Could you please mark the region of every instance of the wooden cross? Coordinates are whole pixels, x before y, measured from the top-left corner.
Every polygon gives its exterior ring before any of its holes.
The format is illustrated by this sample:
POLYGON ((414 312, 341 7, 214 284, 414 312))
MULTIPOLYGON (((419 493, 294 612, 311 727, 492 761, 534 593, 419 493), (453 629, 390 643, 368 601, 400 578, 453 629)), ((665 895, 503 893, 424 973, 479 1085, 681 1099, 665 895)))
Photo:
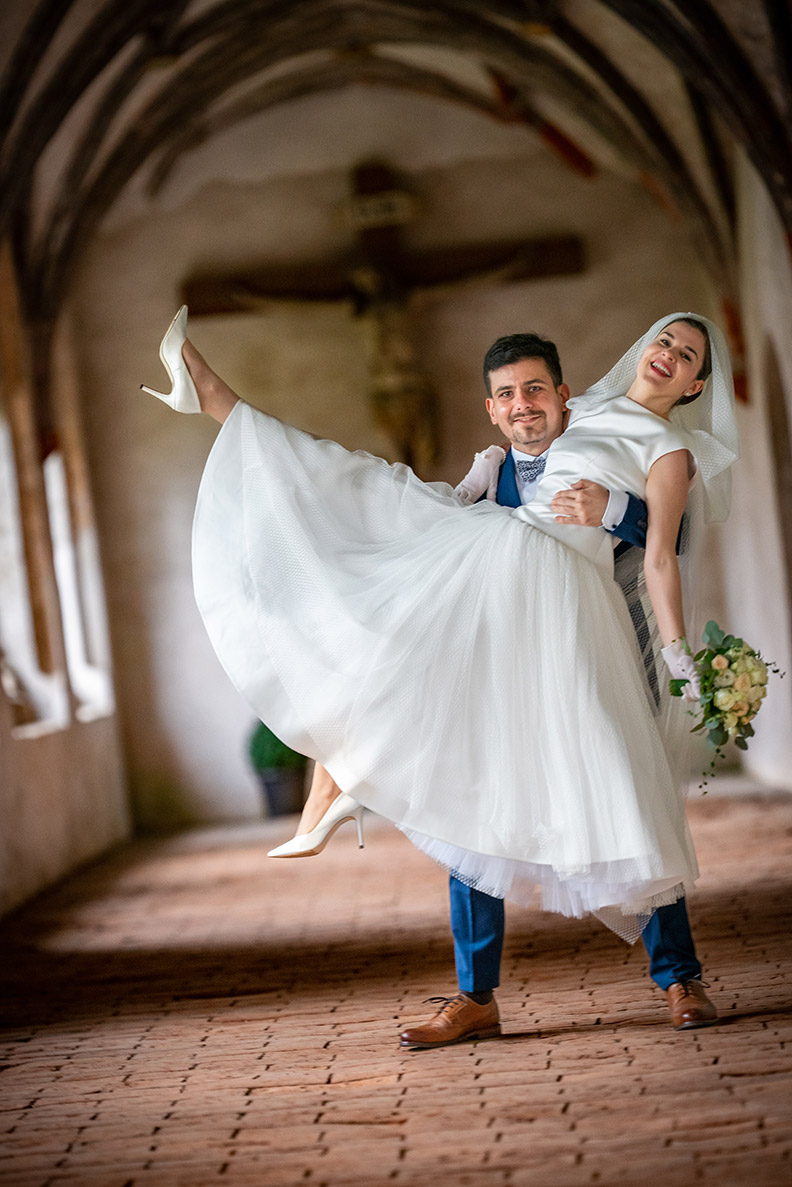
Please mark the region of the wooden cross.
POLYGON ((568 236, 410 252, 403 245, 403 227, 415 218, 416 202, 387 164, 367 161, 353 169, 352 192, 345 210, 350 228, 355 234, 354 247, 341 258, 311 265, 259 267, 229 276, 197 275, 183 283, 183 299, 195 317, 255 310, 275 300, 310 301, 348 301, 367 332, 369 359, 369 394, 376 420, 396 447, 401 460, 418 469, 434 461, 439 451, 438 401, 417 360, 411 333, 410 295, 487 281, 501 283, 580 273, 585 265, 582 239, 568 236))

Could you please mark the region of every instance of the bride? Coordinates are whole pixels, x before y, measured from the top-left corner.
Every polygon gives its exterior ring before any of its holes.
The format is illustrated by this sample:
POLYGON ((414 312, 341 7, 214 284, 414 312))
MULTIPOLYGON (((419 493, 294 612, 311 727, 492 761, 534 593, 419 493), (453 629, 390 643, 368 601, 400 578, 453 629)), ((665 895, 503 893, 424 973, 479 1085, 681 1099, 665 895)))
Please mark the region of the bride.
POLYGON ((583 477, 639 494, 650 510, 644 573, 665 656, 675 674, 695 675, 685 649, 682 589, 674 545, 692 481, 693 517, 723 518, 728 509, 728 470, 737 455, 729 356, 718 328, 703 318, 676 313, 655 323, 602 380, 570 403, 570 426, 553 444, 533 503, 511 510, 487 500, 465 507, 446 484, 421 482, 409 469, 311 437, 241 402, 186 340, 186 309, 181 310, 163 340, 160 355, 174 382, 166 401, 181 411, 206 411, 223 423, 201 481, 194 526, 193 562, 196 597, 213 645, 230 677, 258 714, 293 748, 316 759, 343 791, 347 817, 364 805, 395 821, 419 847, 478 890, 525 903, 540 886, 544 908, 571 915, 595 912, 622 935, 637 935, 654 909, 684 896, 698 873, 680 791, 678 734, 685 715, 654 705, 623 594, 613 579, 612 539, 601 529, 557 525, 551 506, 554 493, 583 477))

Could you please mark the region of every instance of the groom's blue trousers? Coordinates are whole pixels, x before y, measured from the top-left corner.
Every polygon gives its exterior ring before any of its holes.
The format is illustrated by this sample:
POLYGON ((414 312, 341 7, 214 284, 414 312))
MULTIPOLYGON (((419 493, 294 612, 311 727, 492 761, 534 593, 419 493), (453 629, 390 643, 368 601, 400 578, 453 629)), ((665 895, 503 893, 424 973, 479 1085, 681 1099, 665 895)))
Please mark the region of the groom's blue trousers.
MULTIPOLYGON (((499 986, 501 954, 504 936, 504 902, 466 885, 452 875, 450 881, 451 922, 459 987, 462 992, 482 992, 499 986)), ((650 959, 650 976, 665 991, 673 982, 700 979, 702 970, 696 956, 684 898, 671 905, 659 908, 654 914, 641 935, 650 959)))

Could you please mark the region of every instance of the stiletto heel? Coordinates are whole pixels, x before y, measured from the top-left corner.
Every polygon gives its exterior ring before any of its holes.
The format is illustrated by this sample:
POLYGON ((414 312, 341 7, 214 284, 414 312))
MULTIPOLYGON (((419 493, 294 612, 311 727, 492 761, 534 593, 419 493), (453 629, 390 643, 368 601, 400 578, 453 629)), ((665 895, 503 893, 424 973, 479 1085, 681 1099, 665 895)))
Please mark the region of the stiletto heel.
POLYGON ((337 829, 347 820, 354 819, 356 823, 359 848, 363 849, 363 815, 366 809, 352 797, 342 792, 332 803, 316 826, 310 832, 295 835, 292 839, 268 852, 268 857, 287 858, 317 855, 321 852, 337 829))
POLYGON ((141 384, 141 389, 163 401, 176 411, 187 413, 199 413, 201 409, 196 389, 183 358, 182 347, 186 337, 187 318, 188 314, 187 305, 182 305, 173 319, 160 344, 159 357, 173 385, 169 394, 162 393, 141 384))

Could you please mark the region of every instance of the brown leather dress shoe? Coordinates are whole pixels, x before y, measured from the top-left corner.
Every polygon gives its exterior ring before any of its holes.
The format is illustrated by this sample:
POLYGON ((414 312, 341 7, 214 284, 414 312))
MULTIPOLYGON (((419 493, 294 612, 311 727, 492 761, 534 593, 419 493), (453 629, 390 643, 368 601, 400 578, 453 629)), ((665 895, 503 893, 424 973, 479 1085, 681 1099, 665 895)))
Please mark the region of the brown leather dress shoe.
POLYGON ((699 979, 672 983, 665 993, 674 1028, 678 1030, 709 1026, 718 1020, 717 1009, 707 996, 699 979))
POLYGON ((401 1032, 400 1043, 402 1047, 417 1048, 439 1047, 471 1039, 482 1039, 499 1036, 501 1032, 498 1006, 494 999, 485 1005, 480 1005, 463 993, 450 998, 439 997, 426 1000, 434 1002, 443 1002, 442 1007, 432 1018, 423 1024, 401 1032))

